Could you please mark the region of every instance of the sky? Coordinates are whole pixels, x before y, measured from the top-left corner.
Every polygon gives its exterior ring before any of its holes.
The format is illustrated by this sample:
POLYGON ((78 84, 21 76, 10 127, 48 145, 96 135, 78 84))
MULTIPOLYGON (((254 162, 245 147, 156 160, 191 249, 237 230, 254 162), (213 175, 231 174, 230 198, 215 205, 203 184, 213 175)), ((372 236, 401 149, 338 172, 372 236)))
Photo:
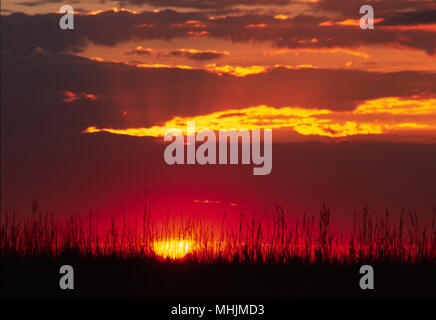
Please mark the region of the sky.
POLYGON ((331 207, 334 221, 348 225, 366 203, 374 214, 388 209, 397 216, 403 206, 430 220, 436 200, 436 1, 428 0, 148 0, 105 1, 8 0, 1 3, 1 128, 2 210, 22 216, 30 214, 32 201, 60 216, 91 212, 102 217, 124 213, 131 215, 140 214, 144 204, 144 188, 148 189, 149 205, 156 214, 187 212, 201 215, 206 219, 217 220, 224 212, 237 218, 241 212, 257 215, 273 211, 275 203, 280 203, 291 217, 317 213, 325 202, 331 207), (273 129, 272 173, 265 176, 253 176, 251 165, 167 165, 164 161, 164 132, 175 127, 183 129, 187 121, 195 121, 199 129, 273 129), (60 8, 65 3, 74 8, 74 30, 59 29, 60 8), (360 7, 365 4, 372 5, 375 13, 373 30, 360 28, 360 7))

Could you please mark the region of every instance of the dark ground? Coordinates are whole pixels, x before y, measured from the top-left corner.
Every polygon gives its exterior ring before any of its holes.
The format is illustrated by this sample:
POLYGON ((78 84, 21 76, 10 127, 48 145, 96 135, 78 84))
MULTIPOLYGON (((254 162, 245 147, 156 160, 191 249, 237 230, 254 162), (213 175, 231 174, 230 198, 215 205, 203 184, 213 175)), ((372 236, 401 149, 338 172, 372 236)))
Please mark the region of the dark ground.
POLYGON ((263 300, 361 298, 392 299, 436 299, 436 264, 374 264, 374 290, 361 290, 359 286, 359 265, 343 266, 328 264, 299 263, 285 264, 241 264, 219 263, 203 264, 186 262, 182 263, 158 262, 154 260, 136 259, 101 258, 97 260, 80 258, 54 258, 38 257, 25 260, 17 257, 3 257, 1 263, 1 297, 6 298, 77 298, 81 299, 108 298, 127 298, 160 300, 211 299, 259 299, 263 300), (65 263, 74 267, 74 290, 60 290, 59 285, 59 267, 65 263))

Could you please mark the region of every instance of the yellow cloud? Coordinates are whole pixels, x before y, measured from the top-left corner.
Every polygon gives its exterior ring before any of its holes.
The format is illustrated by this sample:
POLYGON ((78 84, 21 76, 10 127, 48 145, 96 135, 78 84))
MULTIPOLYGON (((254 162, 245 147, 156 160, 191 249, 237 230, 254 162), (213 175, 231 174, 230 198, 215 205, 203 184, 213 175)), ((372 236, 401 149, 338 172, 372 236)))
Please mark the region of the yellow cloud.
POLYGON ((420 99, 416 98, 402 99, 395 97, 391 97, 366 101, 360 105, 353 111, 333 111, 325 109, 309 109, 297 107, 291 107, 275 108, 263 105, 241 109, 233 109, 192 117, 175 117, 161 125, 157 125, 147 128, 133 128, 121 129, 89 127, 83 132, 87 133, 106 132, 134 136, 162 137, 169 131, 186 133, 186 125, 188 121, 195 121, 197 132, 207 130, 242 130, 265 129, 291 129, 302 135, 314 135, 330 137, 342 137, 358 135, 379 135, 402 130, 436 130, 436 99, 420 99))
POLYGON ((247 67, 236 66, 226 65, 218 66, 215 64, 209 64, 205 66, 206 70, 210 72, 215 73, 219 75, 226 74, 230 74, 239 77, 244 77, 248 75, 264 73, 270 70, 275 68, 298 69, 315 69, 316 67, 312 65, 308 64, 302 64, 294 66, 288 65, 280 65, 278 64, 270 66, 257 66, 255 65, 247 67))

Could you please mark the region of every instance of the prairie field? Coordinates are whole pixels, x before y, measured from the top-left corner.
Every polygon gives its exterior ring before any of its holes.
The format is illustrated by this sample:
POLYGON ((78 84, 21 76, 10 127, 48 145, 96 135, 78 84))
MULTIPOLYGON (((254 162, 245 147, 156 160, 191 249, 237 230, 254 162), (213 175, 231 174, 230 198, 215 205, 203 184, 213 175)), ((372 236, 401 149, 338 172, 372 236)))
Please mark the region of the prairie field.
POLYGON ((330 230, 331 216, 330 209, 324 204, 317 217, 304 215, 293 224, 289 223, 284 209, 277 204, 269 217, 248 219, 241 213, 238 226, 229 226, 224 215, 220 226, 209 225, 198 216, 168 215, 157 222, 146 208, 141 216, 128 219, 124 216, 111 219, 107 227, 101 228, 91 215, 76 215, 64 220, 55 220, 54 215, 35 208, 30 219, 16 221, 14 214, 1 216, 0 245, 3 264, 2 271, 3 294, 25 296, 43 295, 53 296, 66 295, 58 289, 59 267, 65 263, 75 267, 76 287, 85 297, 112 296, 132 296, 161 298, 200 297, 251 297, 276 299, 294 297, 352 297, 367 294, 358 287, 360 265, 372 265, 376 271, 377 289, 373 296, 391 297, 404 296, 427 297, 435 293, 436 249, 436 234, 434 218, 431 226, 421 226, 417 214, 402 210, 399 221, 392 221, 388 212, 381 216, 371 216, 366 206, 354 219, 354 225, 349 233, 330 230))

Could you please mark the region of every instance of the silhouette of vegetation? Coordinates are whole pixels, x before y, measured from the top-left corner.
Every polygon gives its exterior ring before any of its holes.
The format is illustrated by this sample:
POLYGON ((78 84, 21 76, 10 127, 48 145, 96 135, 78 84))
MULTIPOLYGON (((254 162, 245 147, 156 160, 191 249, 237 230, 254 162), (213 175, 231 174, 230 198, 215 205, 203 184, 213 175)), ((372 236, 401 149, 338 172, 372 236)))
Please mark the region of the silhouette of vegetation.
POLYGON ((436 240, 435 217, 430 229, 419 225, 417 214, 408 212, 408 224, 405 220, 405 211, 403 209, 398 223, 392 222, 387 211, 385 215, 377 218, 370 217, 366 206, 360 217, 354 216, 354 226, 350 236, 345 237, 343 232, 335 233, 330 230, 331 211, 325 204, 320 211, 318 219, 313 216, 304 215, 301 221, 291 226, 287 220, 283 208, 277 204, 270 220, 260 217, 256 219, 247 219, 241 212, 239 225, 237 229, 227 227, 224 215, 218 236, 215 228, 207 225, 197 216, 172 218, 169 214, 162 223, 155 223, 146 205, 140 223, 137 217, 128 222, 124 214, 119 222, 112 217, 108 230, 100 230, 91 215, 84 217, 76 215, 62 221, 55 220, 53 214, 43 214, 35 202, 32 206, 32 217, 27 220, 16 220, 15 214, 0 216, 0 248, 2 257, 15 256, 24 258, 45 256, 50 257, 80 256, 86 258, 115 257, 120 259, 135 258, 146 258, 160 260, 170 260, 157 254, 156 243, 169 243, 181 241, 186 245, 186 255, 180 261, 206 263, 217 262, 226 263, 271 263, 280 264, 304 262, 305 263, 349 265, 367 263, 394 263, 409 264, 414 263, 435 264, 436 240))
POLYGON ((330 298, 335 297, 429 298, 436 294, 435 264, 436 240, 435 219, 430 227, 421 226, 416 214, 402 210, 400 219, 394 223, 387 212, 383 217, 371 218, 366 206, 360 216, 354 215, 354 226, 348 233, 332 231, 330 209, 324 205, 317 217, 305 215, 300 219, 291 223, 281 206, 277 205, 271 215, 248 219, 242 212, 237 223, 230 223, 224 216, 219 226, 208 225, 198 216, 167 216, 158 222, 154 220, 146 204, 142 216, 127 219, 124 215, 117 220, 111 217, 108 227, 94 221, 92 215, 84 216, 76 215, 64 220, 56 220, 52 213, 44 213, 34 201, 31 218, 18 220, 14 214, 0 216, 0 295, 7 297, 94 298, 98 297, 164 299, 248 299, 330 298), (369 293, 359 287, 359 269, 364 263, 375 267, 376 289, 369 293), (59 290, 59 267, 66 264, 73 266, 75 274, 75 290, 59 290))

